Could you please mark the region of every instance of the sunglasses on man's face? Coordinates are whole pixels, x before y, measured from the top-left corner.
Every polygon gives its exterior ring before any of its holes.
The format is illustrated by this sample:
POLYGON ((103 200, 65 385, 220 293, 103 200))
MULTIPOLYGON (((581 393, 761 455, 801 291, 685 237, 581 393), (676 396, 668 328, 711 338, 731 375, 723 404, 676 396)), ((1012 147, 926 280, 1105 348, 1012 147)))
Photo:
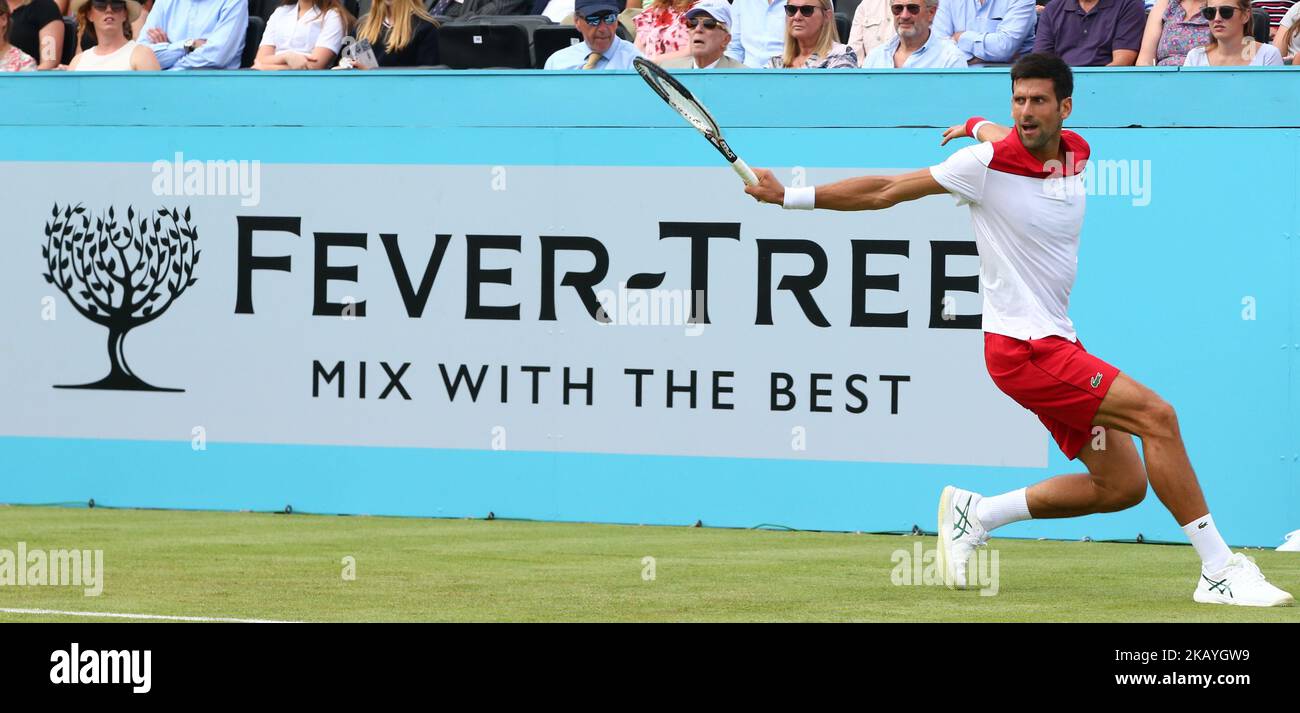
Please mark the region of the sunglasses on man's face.
POLYGON ((811 17, 815 12, 824 9, 818 6, 806 5, 802 6, 792 5, 785 5, 784 8, 788 17, 793 17, 797 14, 801 14, 805 17, 811 17))
POLYGON ((102 11, 110 9, 114 12, 121 12, 125 11, 127 6, 125 0, 92 0, 92 5, 93 9, 102 11))
POLYGON ((1201 10, 1201 14, 1206 20, 1211 21, 1215 19, 1216 11, 1221 18, 1225 20, 1231 19, 1239 8, 1232 6, 1207 6, 1201 10))
POLYGON ((585 16, 584 19, 587 23, 593 26, 598 26, 603 23, 612 25, 616 23, 618 16, 616 13, 610 12, 611 13, 596 14, 585 16))
POLYGON ((687 29, 694 29, 702 25, 705 30, 712 30, 721 27, 725 27, 722 23, 712 18, 689 18, 684 21, 687 29))
POLYGON ((909 14, 915 16, 920 14, 921 10, 920 4, 895 4, 890 6, 890 9, 893 15, 900 16, 905 8, 909 14))

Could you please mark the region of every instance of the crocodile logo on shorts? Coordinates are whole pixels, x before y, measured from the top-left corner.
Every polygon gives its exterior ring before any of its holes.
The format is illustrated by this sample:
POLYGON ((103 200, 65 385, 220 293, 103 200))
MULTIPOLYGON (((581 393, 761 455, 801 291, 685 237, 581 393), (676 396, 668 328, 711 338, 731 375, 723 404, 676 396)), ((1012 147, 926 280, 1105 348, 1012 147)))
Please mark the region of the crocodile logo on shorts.
POLYGON ((1094 389, 1100 386, 1102 382, 1103 378, 1103 374, 1099 371, 1091 380, 1091 385, 1094 389))

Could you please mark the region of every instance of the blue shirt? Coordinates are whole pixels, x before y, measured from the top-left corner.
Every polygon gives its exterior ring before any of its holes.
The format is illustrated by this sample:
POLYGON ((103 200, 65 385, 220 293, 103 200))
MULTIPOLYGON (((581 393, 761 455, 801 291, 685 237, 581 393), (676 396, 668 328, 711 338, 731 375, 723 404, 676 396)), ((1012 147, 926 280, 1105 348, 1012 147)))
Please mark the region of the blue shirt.
MULTIPOLYGON (((631 69, 634 58, 643 56, 634 44, 615 36, 609 48, 596 63, 592 70, 615 69, 631 69)), ((546 61, 544 69, 551 70, 568 70, 583 69, 592 50, 584 41, 556 51, 546 61)))
MULTIPOLYGON (((903 68, 965 68, 969 65, 965 54, 949 39, 931 31, 929 37, 923 46, 908 56, 904 62, 903 68)), ((889 41, 873 49, 867 56, 862 68, 894 68, 894 55, 902 40, 897 34, 889 41)))
POLYGON ((734 0, 731 7, 732 20, 730 28, 732 38, 724 54, 752 68, 767 67, 772 57, 783 56, 786 19, 783 0, 734 0))
POLYGON ((157 0, 140 33, 140 41, 152 48, 163 70, 201 69, 239 69, 248 23, 248 0, 157 0), (149 29, 160 29, 165 32, 169 41, 165 43, 150 43, 148 33, 149 29), (186 54, 184 42, 192 39, 204 39, 206 44, 186 54))
POLYGON ((949 38, 958 32, 963 33, 956 43, 968 58, 978 58, 990 63, 1008 63, 1018 56, 1032 51, 1037 15, 1035 0, 987 0, 981 5, 980 0, 942 0, 932 26, 932 33, 949 38))

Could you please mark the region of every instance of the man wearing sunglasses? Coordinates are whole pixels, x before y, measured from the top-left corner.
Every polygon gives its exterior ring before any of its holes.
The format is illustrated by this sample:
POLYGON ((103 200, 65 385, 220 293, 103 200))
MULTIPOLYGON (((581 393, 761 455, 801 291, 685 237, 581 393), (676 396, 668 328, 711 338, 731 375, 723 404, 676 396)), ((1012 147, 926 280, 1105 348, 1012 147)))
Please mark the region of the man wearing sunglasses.
POLYGON ((732 37, 726 51, 726 55, 752 68, 762 68, 769 65, 773 57, 782 57, 785 47, 786 13, 784 0, 733 0, 731 8, 732 21, 729 25, 732 37))
POLYGON ((691 56, 666 60, 661 63, 662 67, 670 69, 745 69, 746 65, 724 55, 724 51, 732 39, 728 28, 731 22, 730 5, 724 0, 702 0, 685 13, 684 19, 689 34, 691 56))
POLYGON ((1067 312, 1076 274, 1086 198, 1084 176, 1090 149, 1083 137, 1062 127, 1072 112, 1073 77, 1069 66, 1052 54, 1029 54, 1011 68, 1013 128, 1003 127, 974 117, 945 131, 942 142, 971 135, 980 143, 962 148, 928 169, 887 176, 861 176, 815 187, 783 187, 770 170, 754 169, 760 183, 744 188, 753 198, 789 209, 877 210, 945 192, 969 208, 979 257, 985 363, 992 381, 1000 390, 1039 418, 1067 458, 1081 460, 1088 472, 1058 476, 990 497, 949 486, 941 491, 938 518, 940 568, 949 586, 966 587, 968 560, 995 528, 1035 518, 1069 518, 1130 509, 1144 500, 1149 485, 1186 534, 1203 565, 1192 596, 1195 602, 1248 606, 1291 606, 1294 597, 1267 582, 1256 565, 1242 553, 1232 553, 1218 531, 1192 467, 1173 407, 1145 385, 1084 349, 1067 312), (1142 438, 1143 452, 1140 456, 1131 436, 1142 438))
POLYGON ((1146 11, 1142 0, 1058 0, 1048 4, 1040 15, 1036 30, 1034 52, 1055 54, 1072 66, 1134 66, 1139 52, 1146 22, 1146 11))
POLYGON ((965 56, 953 41, 932 33, 931 26, 940 0, 894 0, 890 5, 896 36, 872 50, 862 64, 862 68, 966 68, 968 64, 965 56))
POLYGON ((544 68, 550 70, 584 70, 631 69, 633 59, 643 55, 633 44, 617 37, 616 32, 620 10, 618 3, 613 0, 578 0, 575 4, 574 22, 584 41, 556 51, 547 60, 544 68))
POLYGON ((248 22, 248 0, 157 0, 141 31, 141 42, 149 42, 163 70, 211 69, 239 69, 248 22))

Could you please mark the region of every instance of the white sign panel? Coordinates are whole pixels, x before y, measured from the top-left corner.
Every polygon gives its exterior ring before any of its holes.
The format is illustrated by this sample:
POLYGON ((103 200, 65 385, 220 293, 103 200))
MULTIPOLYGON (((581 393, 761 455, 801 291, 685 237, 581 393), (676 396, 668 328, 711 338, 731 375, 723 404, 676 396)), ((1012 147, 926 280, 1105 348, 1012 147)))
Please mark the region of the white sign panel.
MULTIPOLYGON (((350 445, 1031 466, 1046 465, 1048 439, 1036 419, 998 391, 984 370, 973 240, 967 211, 941 195, 879 213, 788 212, 753 202, 726 168, 184 164, 4 164, 5 175, 20 177, 4 195, 7 256, 0 264, 4 330, 0 433, 7 435, 170 440, 350 445)), ((848 173, 810 171, 809 183, 846 177, 848 173)))

